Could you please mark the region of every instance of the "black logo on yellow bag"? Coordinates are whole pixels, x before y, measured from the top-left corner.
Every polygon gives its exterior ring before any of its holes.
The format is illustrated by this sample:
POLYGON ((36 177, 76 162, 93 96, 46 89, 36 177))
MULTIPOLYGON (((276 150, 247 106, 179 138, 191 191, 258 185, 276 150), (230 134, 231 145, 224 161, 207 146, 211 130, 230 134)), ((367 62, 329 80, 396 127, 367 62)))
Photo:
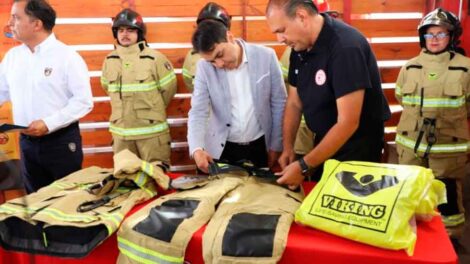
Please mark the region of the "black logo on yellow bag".
POLYGON ((338 173, 337 172, 336 177, 338 180, 348 191, 357 196, 364 197, 372 194, 383 189, 395 186, 399 183, 398 178, 394 176, 382 175, 380 180, 374 182, 374 176, 369 174, 364 175, 360 178, 360 182, 354 177, 358 172, 342 171, 338 173))
POLYGON ((330 209, 338 212, 345 213, 354 214, 360 216, 367 217, 371 217, 375 219, 379 219, 383 217, 386 211, 386 206, 378 204, 368 204, 357 202, 358 201, 344 199, 330 195, 322 195, 322 207, 330 209))

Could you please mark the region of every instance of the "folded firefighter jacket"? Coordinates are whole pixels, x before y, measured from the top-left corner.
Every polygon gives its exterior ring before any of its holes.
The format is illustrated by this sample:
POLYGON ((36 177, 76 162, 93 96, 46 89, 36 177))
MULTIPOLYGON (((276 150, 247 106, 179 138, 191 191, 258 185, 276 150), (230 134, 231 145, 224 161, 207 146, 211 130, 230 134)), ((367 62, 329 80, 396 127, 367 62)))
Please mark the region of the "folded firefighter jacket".
POLYGON ((13 250, 64 257, 83 257, 118 229, 126 213, 130 211, 134 205, 148 200, 157 194, 155 181, 159 183, 164 189, 168 187, 169 178, 164 173, 162 167, 139 160, 133 153, 126 150, 115 155, 114 159, 116 167, 114 171, 97 167, 90 167, 71 174, 41 189, 35 193, 6 202, 0 206, 0 245, 7 250, 13 250))
POLYGON ((118 233, 118 245, 120 252, 118 263, 184 263, 186 248, 194 233, 204 225, 208 223, 203 236, 203 255, 205 263, 275 263, 280 260, 286 245, 288 233, 293 220, 295 211, 300 205, 304 197, 303 190, 293 191, 273 183, 270 178, 252 176, 248 170, 243 171, 229 166, 229 169, 215 170, 218 174, 214 174, 207 177, 190 177, 188 183, 194 188, 180 188, 186 190, 163 196, 150 203, 125 220, 118 233))

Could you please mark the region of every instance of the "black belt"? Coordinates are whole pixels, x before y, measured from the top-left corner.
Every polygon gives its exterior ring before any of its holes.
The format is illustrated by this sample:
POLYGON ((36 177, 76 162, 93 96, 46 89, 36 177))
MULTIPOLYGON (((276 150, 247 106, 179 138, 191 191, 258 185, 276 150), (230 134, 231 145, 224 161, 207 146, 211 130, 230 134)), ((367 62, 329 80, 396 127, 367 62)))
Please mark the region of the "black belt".
POLYGON ((21 134, 21 138, 33 141, 44 140, 45 140, 58 137, 68 133, 69 132, 76 129, 77 130, 79 130, 79 121, 72 123, 71 124, 67 126, 57 130, 49 134, 47 134, 43 136, 35 137, 37 136, 31 136, 23 134, 21 134))

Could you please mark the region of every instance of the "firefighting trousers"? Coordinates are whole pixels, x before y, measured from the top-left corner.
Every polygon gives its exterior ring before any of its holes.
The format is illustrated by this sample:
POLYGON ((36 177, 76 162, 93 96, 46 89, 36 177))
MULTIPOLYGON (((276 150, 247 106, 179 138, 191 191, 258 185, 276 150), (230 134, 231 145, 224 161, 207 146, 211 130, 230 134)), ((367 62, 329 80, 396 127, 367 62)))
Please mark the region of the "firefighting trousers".
POLYGON ((148 162, 161 161, 168 163, 170 163, 171 145, 171 140, 169 131, 163 133, 157 134, 149 138, 132 140, 126 140, 119 137, 113 137, 113 151, 115 154, 125 149, 129 150, 135 154, 140 158, 148 162))
POLYGON ((416 156, 413 150, 405 147, 397 143, 397 148, 399 164, 416 165, 430 168, 433 172, 435 177, 445 183, 447 195, 447 204, 440 205, 439 208, 440 212, 445 216, 458 214, 464 212, 462 201, 463 201, 462 194, 462 185, 465 175, 465 166, 467 159, 466 153, 459 153, 443 154, 439 155, 435 154, 431 154, 428 158, 421 158, 416 156))
POLYGON ((294 150, 297 155, 301 155, 302 156, 307 154, 313 149, 314 143, 314 139, 315 135, 307 126, 305 122, 301 122, 299 126, 295 140, 294 146, 294 150))
POLYGON ((205 224, 209 222, 203 236, 203 255, 205 263, 275 263, 280 260, 286 245, 288 233, 294 218, 294 214, 304 198, 303 191, 295 192, 252 176, 237 176, 230 174, 221 174, 218 179, 210 181, 203 187, 175 193, 161 197, 140 210, 126 220, 118 232, 118 244, 120 252, 118 263, 183 263, 187 245, 194 233, 205 224))
POLYGON ((104 204, 87 212, 78 212, 79 206, 85 202, 96 200, 100 198, 86 190, 90 187, 112 175, 112 170, 95 167, 91 167, 76 172, 49 185, 32 194, 9 201, 0 206, 0 245, 6 249, 64 257, 83 257, 110 235, 117 230, 125 215, 137 203, 150 199, 149 190, 117 188, 118 195, 104 204))
POLYGON ((465 213, 465 224, 463 232, 461 238, 459 242, 461 247, 461 249, 459 253, 459 257, 460 263, 470 263, 470 191, 470 171, 468 168, 470 168, 470 164, 467 164, 467 173, 463 185, 463 190, 465 190, 463 193, 465 213))

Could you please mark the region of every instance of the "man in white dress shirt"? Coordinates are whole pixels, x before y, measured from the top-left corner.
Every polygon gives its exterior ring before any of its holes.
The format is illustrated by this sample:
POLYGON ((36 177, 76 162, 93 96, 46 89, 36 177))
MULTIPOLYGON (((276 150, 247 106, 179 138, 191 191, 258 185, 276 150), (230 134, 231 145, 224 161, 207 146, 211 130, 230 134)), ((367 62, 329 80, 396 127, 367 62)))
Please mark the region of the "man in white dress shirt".
POLYGON ((73 49, 58 41, 52 31, 55 24, 56 15, 54 9, 44 0, 14 0, 11 11, 11 16, 8 23, 14 38, 23 44, 8 51, 2 63, 0 71, 0 104, 8 100, 12 101, 13 117, 16 124, 29 127, 22 131, 20 138, 22 173, 25 186, 28 193, 36 191, 40 188, 81 168, 83 156, 78 120, 92 110, 93 104, 88 72, 85 62, 73 49))

